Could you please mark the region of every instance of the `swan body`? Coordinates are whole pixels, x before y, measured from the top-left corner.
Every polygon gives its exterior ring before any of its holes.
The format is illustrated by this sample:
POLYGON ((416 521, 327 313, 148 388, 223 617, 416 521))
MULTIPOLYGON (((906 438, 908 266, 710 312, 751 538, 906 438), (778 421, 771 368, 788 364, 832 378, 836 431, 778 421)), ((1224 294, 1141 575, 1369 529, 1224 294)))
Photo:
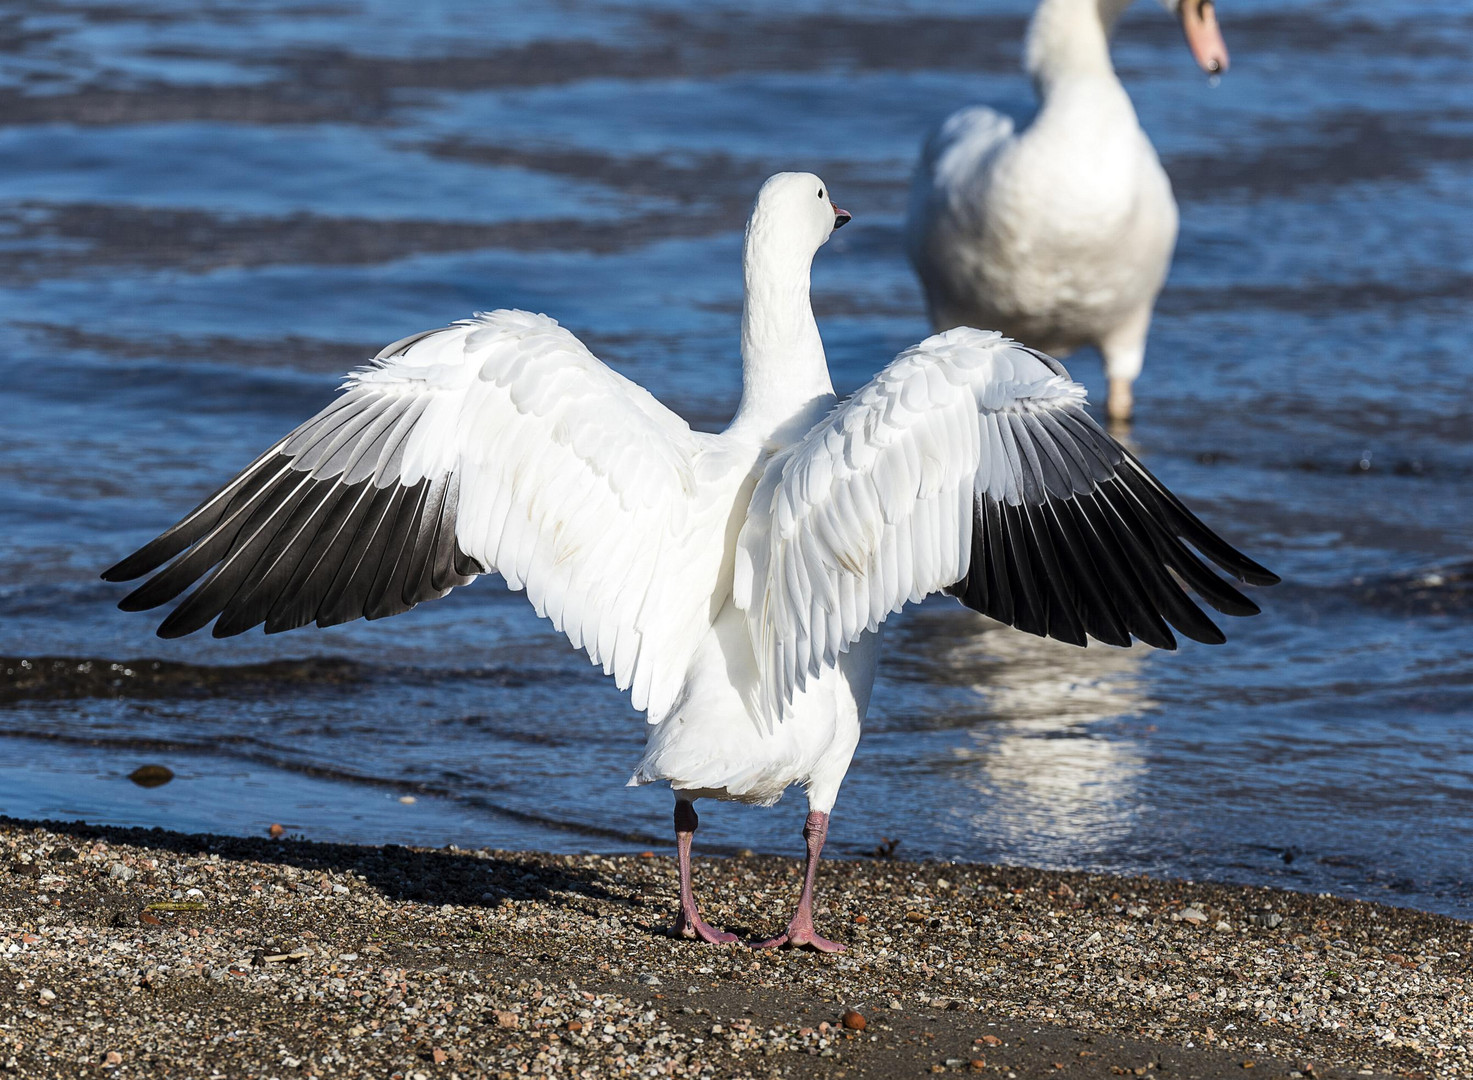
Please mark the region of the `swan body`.
POLYGON ((807 792, 808 871, 795 919, 773 943, 838 948, 812 930, 812 882, 833 804, 858 742, 875 674, 882 622, 903 606, 944 588, 978 610, 1038 635, 1175 647, 1169 624, 1202 641, 1223 640, 1181 583, 1227 614, 1252 615, 1258 607, 1208 569, 1183 541, 1239 579, 1268 584, 1276 578, 1213 534, 1084 413, 1083 391, 1054 360, 993 333, 959 327, 910 348, 844 403, 837 402, 808 296, 811 258, 846 220, 816 175, 784 172, 762 186, 745 234, 742 403, 724 433, 700 434, 639 386, 599 362, 577 338, 545 315, 498 310, 399 341, 349 378, 335 401, 279 441, 176 525, 105 573, 110 581, 153 575, 120 603, 127 611, 158 607, 194 586, 158 630, 173 637, 213 624, 216 636, 393 615, 495 570, 619 684, 648 718, 648 745, 630 783, 671 783, 682 883, 677 931, 717 943, 733 939, 702 922, 691 891, 689 855, 699 797, 772 804, 793 784, 807 792))
MULTIPOLYGON (((1036 118, 1020 130, 1010 118, 984 106, 969 106, 950 115, 926 141, 912 183, 907 229, 908 252, 924 288, 931 322, 938 331, 965 325, 991 327, 1049 353, 1063 355, 1088 344, 1101 351, 1109 381, 1108 411, 1112 419, 1128 419, 1132 408, 1132 384, 1141 372, 1153 306, 1167 275, 1177 233, 1178 213, 1170 182, 1109 59, 1108 34, 1130 0, 1041 0, 1029 27, 1025 62, 1041 100, 1036 118)), ((1225 69, 1226 57, 1209 5, 1196 0, 1167 0, 1180 13, 1194 50, 1213 71, 1225 69)))

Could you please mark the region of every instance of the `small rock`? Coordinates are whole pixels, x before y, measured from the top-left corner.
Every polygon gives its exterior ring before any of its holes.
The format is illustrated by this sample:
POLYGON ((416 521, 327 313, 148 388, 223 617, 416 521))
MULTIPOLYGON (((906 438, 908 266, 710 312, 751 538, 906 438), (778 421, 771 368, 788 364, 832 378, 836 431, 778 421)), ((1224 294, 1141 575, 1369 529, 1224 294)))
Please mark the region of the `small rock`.
POLYGON ((1196 907, 1189 907, 1181 911, 1173 913, 1171 917, 1172 921, 1187 922, 1193 925, 1199 925, 1207 922, 1207 916, 1202 910, 1196 907))
POLYGON ((984 1044, 993 1047, 999 1046, 1002 1042, 1001 1038, 990 1034, 982 1036, 979 1041, 984 1044))
POLYGON ((398 801, 402 804, 407 805, 411 805, 417 802, 416 797, 411 795, 405 795, 399 797, 398 801))
POLYGON ((437 1047, 432 1050, 432 1059, 436 1065, 445 1063, 448 1059, 447 1053, 442 1049, 437 1047))
POLYGON ((167 766, 152 764, 139 767, 129 774, 128 779, 138 786, 145 788, 154 788, 165 785, 173 779, 175 774, 167 766))
POLYGON ((104 1067, 115 1067, 121 1064, 123 1059, 121 1054, 117 1051, 111 1050, 104 1055, 104 1067))
POLYGON ((515 1029, 518 1025, 518 1017, 515 1012, 504 1010, 496 1010, 495 1017, 498 1027, 509 1029, 515 1029))
POLYGON ((268 831, 269 836, 274 839, 283 836, 286 830, 284 826, 279 823, 274 823, 269 826, 268 831))
POLYGON ((867 1023, 866 1018, 856 1010, 848 1009, 842 1014, 841 1021, 843 1025, 846 1029, 857 1031, 862 1031, 866 1029, 867 1023))
POLYGON ((120 862, 114 862, 109 869, 109 877, 125 882, 133 880, 136 875, 136 871, 132 868, 120 862))

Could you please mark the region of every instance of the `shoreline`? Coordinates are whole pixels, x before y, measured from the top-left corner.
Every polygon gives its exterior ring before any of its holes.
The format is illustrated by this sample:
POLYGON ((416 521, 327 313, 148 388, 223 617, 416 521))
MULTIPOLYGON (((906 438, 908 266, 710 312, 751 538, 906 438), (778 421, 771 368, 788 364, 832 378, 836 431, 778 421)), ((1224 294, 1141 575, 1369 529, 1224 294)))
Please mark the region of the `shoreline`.
MULTIPOLYGON (((818 929, 850 946, 838 956, 697 945, 668 938, 675 897, 674 859, 664 855, 576 856, 259 839, 0 818, 0 1070, 24 1076, 398 1076, 404 1080, 501 1075, 886 1076, 936 1072, 1002 1076, 1473 1076, 1473 924, 1409 909, 1266 888, 964 864, 834 860, 821 868, 818 929), (865 1016, 863 1032, 840 1025, 846 1009, 865 1016)), ((708 921, 753 940, 785 922, 797 892, 799 861, 771 855, 697 860, 697 889, 708 921)))

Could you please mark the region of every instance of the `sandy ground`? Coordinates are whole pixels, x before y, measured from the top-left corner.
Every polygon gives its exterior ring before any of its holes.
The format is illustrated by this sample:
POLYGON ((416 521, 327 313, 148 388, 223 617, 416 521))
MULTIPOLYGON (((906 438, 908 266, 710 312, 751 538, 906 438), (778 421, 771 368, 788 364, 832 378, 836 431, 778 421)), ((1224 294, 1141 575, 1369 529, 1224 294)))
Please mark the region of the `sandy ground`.
MULTIPOLYGON (((1473 925, 1419 912, 1269 890, 982 866, 871 861, 825 864, 819 928, 851 946, 842 956, 691 944, 667 936, 674 900, 674 862, 664 855, 576 856, 255 840, 0 819, 0 1069, 23 1076, 297 1077, 368 1076, 413 1080, 547 1075, 877 1077, 962 1073, 1016 1077, 1472 1076, 1473 925)), ((798 863, 766 856, 701 861, 697 881, 709 920, 755 939, 779 930, 796 895, 798 863)))

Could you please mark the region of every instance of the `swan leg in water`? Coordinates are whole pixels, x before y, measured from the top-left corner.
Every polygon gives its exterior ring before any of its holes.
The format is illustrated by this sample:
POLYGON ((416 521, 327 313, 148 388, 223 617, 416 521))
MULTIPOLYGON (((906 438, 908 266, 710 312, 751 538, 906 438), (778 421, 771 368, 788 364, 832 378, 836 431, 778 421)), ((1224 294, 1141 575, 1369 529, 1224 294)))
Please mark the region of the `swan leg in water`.
POLYGON ((845 946, 822 937, 814 929, 812 914, 814 888, 817 869, 827 832, 829 817, 827 813, 812 811, 807 817, 803 830, 807 851, 804 879, 796 912, 784 933, 759 944, 758 948, 797 947, 807 946, 822 952, 844 951, 845 946))
POLYGON ((737 934, 715 930, 701 918, 694 896, 692 881, 691 848, 694 834, 699 820, 692 802, 685 800, 676 800, 674 815, 678 854, 680 907, 673 932, 674 936, 701 940, 714 944, 728 944, 737 941, 737 934))
POLYGON ((1133 414, 1133 383, 1141 374, 1152 309, 1148 307, 1137 312, 1120 326, 1100 338, 1099 346, 1107 379, 1106 415, 1109 421, 1116 425, 1128 424, 1133 414))
POLYGON ((1109 379, 1106 409, 1108 419, 1113 425, 1126 424, 1131 420, 1133 411, 1133 380, 1121 377, 1113 377, 1109 379))

